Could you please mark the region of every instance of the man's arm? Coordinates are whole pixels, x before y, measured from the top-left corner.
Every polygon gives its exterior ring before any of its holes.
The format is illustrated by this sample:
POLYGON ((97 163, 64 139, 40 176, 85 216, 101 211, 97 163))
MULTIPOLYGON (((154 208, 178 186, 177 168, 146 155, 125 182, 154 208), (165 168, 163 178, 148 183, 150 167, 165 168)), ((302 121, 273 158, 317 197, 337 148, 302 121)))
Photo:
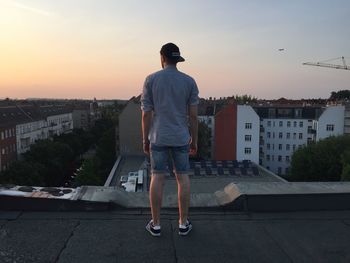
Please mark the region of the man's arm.
POLYGON ((153 112, 151 111, 142 111, 142 126, 143 144, 143 149, 146 154, 149 154, 150 149, 149 148, 150 142, 148 138, 153 115, 153 112))
POLYGON ((197 151, 198 132, 198 106, 196 105, 190 105, 189 108, 189 118, 190 128, 191 138, 190 151, 190 155, 196 155, 197 151))

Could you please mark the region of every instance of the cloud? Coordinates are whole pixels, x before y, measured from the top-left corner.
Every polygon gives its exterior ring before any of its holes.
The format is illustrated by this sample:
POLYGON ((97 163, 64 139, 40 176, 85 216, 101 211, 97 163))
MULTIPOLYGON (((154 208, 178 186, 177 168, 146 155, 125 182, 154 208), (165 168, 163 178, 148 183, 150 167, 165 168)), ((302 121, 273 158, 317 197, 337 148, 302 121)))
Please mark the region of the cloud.
POLYGON ((10 6, 20 9, 32 12, 33 13, 34 13, 45 16, 51 16, 54 14, 42 9, 30 7, 30 6, 22 4, 23 3, 12 1, 1 1, 0 3, 3 3, 10 6))

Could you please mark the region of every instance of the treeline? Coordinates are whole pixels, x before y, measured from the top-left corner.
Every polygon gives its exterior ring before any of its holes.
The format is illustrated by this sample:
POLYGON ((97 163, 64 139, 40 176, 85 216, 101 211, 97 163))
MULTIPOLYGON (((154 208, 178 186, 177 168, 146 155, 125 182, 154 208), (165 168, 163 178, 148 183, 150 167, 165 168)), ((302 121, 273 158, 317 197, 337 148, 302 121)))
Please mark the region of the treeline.
POLYGON ((335 92, 336 91, 331 92, 331 95, 329 99, 332 100, 343 100, 347 99, 350 100, 350 90, 342 90, 335 92))
POLYGON ((343 135, 345 136, 330 137, 297 150, 293 155, 291 165, 290 173, 288 179, 292 181, 350 181, 350 136, 343 135))
MULTIPOLYGON (((102 185, 107 175, 109 170, 113 164, 115 157, 115 153, 114 149, 115 143, 115 139, 114 132, 115 126, 112 120, 104 118, 96 121, 94 127, 89 131, 75 130, 71 133, 57 136, 52 139, 38 141, 32 145, 30 150, 24 154, 21 159, 11 164, 9 168, 0 174, 0 184, 30 185, 45 186, 63 186, 64 182, 72 175, 77 165, 80 165, 81 159, 81 155, 92 148, 96 149, 96 155, 93 157, 96 163, 95 172, 93 176, 95 181, 102 185)), ((85 178, 83 174, 79 174, 72 186, 76 186, 92 180, 89 178, 85 178)))

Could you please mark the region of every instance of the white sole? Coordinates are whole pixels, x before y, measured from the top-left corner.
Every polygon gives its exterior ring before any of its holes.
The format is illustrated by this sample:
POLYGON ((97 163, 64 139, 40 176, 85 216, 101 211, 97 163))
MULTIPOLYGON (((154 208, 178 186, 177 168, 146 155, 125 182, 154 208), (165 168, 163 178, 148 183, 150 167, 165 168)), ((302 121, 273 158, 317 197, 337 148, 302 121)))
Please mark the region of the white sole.
POLYGON ((185 236, 189 234, 189 233, 192 229, 192 225, 191 225, 188 230, 187 232, 180 232, 179 230, 178 234, 181 236, 185 236))
POLYGON ((157 234, 158 233, 153 233, 146 225, 146 229, 152 236, 157 237, 161 236, 161 233, 157 234))

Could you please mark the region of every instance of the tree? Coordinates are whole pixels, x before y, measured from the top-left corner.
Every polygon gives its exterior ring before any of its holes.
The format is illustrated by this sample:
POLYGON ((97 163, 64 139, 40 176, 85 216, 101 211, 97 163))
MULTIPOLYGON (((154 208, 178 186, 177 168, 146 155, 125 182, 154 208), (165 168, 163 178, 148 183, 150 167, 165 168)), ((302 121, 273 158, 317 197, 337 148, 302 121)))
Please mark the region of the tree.
POLYGON ((60 142, 56 142, 48 140, 42 140, 31 146, 31 150, 24 154, 24 159, 27 161, 40 164, 44 166, 46 171, 44 182, 44 185, 49 186, 57 186, 62 185, 65 179, 68 169, 70 165, 74 160, 73 150, 66 144, 60 142))
POLYGON ((104 133, 98 142, 96 152, 96 156, 99 160, 98 173, 101 178, 106 179, 109 173, 109 172, 113 166, 115 159, 115 137, 114 128, 111 128, 104 133))
POLYGON ((336 91, 332 91, 331 94, 330 99, 333 100, 341 100, 350 99, 350 90, 342 90, 335 92, 336 91))
POLYGON ((198 126, 198 145, 197 158, 200 159, 205 159, 209 158, 210 149, 210 145, 211 135, 210 129, 206 123, 201 121, 199 121, 198 126))
POLYGON ((19 185, 45 185, 45 178, 46 170, 44 166, 40 164, 26 161, 17 161, 12 163, 8 169, 0 174, 0 183, 7 183, 19 185))
POLYGON ((339 136, 337 137, 330 137, 297 150, 292 157, 291 167, 289 179, 293 181, 338 181, 341 179, 341 175, 345 166, 343 160, 346 153, 350 147, 350 136, 339 136))
POLYGON ((344 181, 350 181, 350 150, 348 150, 344 152, 342 156, 342 161, 343 167, 341 176, 341 180, 344 181))
POLYGON ((256 103, 258 99, 256 97, 252 97, 251 95, 248 95, 246 94, 241 96, 239 95, 232 96, 232 97, 238 104, 255 103, 256 103))
POLYGON ((98 159, 93 157, 94 158, 85 159, 83 163, 81 168, 82 168, 78 173, 76 179, 75 177, 75 182, 78 186, 83 185, 102 185, 104 181, 101 177, 98 176, 98 165, 99 167, 98 159))

